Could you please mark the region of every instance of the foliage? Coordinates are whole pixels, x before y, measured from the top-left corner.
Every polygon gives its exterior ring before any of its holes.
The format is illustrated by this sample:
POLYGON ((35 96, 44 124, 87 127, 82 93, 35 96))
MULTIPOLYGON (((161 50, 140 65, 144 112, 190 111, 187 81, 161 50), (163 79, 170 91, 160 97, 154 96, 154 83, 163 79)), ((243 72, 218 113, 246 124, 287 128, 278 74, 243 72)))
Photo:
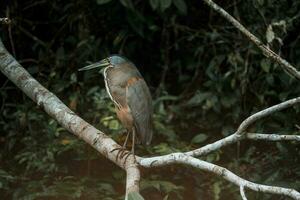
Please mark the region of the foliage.
MULTIPOLYGON (((264 57, 261 52, 227 22, 200 1, 172 0, 94 0, 90 1, 78 0, 70 2, 57 0, 49 1, 13 1, 0 1, 0 15, 8 14, 14 20, 10 27, 1 26, 0 36, 8 48, 26 69, 46 87, 64 101, 71 109, 119 142, 125 141, 121 133, 122 127, 116 117, 113 105, 105 91, 102 77, 95 70, 78 74, 77 69, 113 53, 122 53, 137 65, 150 87, 154 100, 155 135, 151 147, 139 147, 138 154, 153 155, 189 150, 221 138, 233 132, 240 122, 252 113, 274 104, 299 95, 300 87, 297 81, 285 74, 280 67, 264 57)), ((85 144, 71 135, 31 102, 18 88, 1 76, 0 102, 0 195, 5 199, 122 199, 124 194, 124 173, 97 154, 85 144)), ((270 143, 260 142, 242 142, 237 146, 229 146, 202 159, 220 164, 253 181, 275 185, 285 185, 300 190, 299 148, 295 142, 270 143)), ((295 65, 300 66, 299 35, 300 21, 299 17, 300 1, 247 0, 245 1, 223 1, 218 2, 273 49, 295 65)), ((171 166, 166 170, 153 171, 157 176, 147 176, 142 185, 144 196, 154 199, 239 199, 237 188, 214 176, 193 169, 171 166)), ((250 127, 250 131, 295 134, 300 133, 295 126, 299 121, 299 106, 277 114, 250 127)), ((274 196, 263 195, 246 191, 250 199, 274 199, 274 196)))

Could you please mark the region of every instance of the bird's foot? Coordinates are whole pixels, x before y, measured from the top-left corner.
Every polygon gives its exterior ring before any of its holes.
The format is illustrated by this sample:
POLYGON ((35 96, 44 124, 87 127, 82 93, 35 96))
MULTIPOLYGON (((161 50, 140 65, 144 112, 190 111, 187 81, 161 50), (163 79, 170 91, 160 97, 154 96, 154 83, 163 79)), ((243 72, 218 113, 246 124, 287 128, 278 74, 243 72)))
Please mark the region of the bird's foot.
POLYGON ((136 159, 134 153, 135 152, 129 151, 124 147, 119 147, 117 148, 116 148, 110 151, 110 153, 111 153, 115 151, 119 151, 117 152, 116 161, 119 159, 123 159, 124 157, 124 163, 122 164, 125 164, 129 156, 132 155, 134 156, 134 160, 136 161, 136 159))
POLYGON ((134 162, 136 162, 136 158, 134 152, 130 152, 128 151, 126 156, 124 160, 124 163, 122 164, 125 164, 127 160, 130 155, 133 155, 134 162))
POLYGON ((110 153, 114 152, 115 151, 119 151, 117 152, 116 161, 119 159, 123 159, 123 158, 125 155, 127 160, 127 156, 131 154, 131 152, 129 152, 126 148, 122 147, 117 147, 119 148, 116 148, 110 151, 110 153))

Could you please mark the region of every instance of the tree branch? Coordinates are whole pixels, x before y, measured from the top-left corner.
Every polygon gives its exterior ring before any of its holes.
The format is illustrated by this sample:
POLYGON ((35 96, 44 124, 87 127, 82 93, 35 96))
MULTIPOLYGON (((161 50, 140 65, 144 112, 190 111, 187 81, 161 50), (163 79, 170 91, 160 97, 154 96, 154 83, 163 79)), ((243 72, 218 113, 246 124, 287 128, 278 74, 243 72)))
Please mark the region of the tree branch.
POLYGON ((247 198, 245 194, 244 187, 243 185, 240 185, 240 193, 243 200, 247 200, 247 198))
POLYGON ((212 152, 230 144, 236 143, 236 142, 244 139, 257 140, 276 141, 291 140, 296 141, 300 141, 300 136, 296 135, 287 135, 269 134, 249 133, 245 133, 246 129, 254 122, 273 113, 289 107, 298 103, 300 103, 300 97, 296 97, 298 98, 291 99, 263 110, 252 115, 243 121, 240 125, 237 131, 233 134, 210 144, 208 144, 198 149, 183 153, 174 153, 166 155, 149 158, 141 158, 139 157, 138 161, 140 165, 147 168, 152 167, 157 167, 171 164, 176 163, 181 163, 189 165, 208 171, 210 171, 219 175, 225 179, 240 186, 240 193, 243 199, 247 199, 244 192, 244 188, 246 187, 255 191, 259 191, 269 193, 278 194, 282 194, 291 197, 295 199, 300 199, 300 194, 296 190, 279 187, 267 186, 254 183, 241 178, 224 168, 208 163, 204 161, 197 160, 194 156, 202 156, 212 152), (219 173, 220 170, 223 173, 219 173))
MULTIPOLYGON (((275 194, 279 194, 291 197, 291 198, 299 200, 300 198, 300 193, 293 189, 278 187, 274 186, 270 186, 254 183, 246 180, 238 176, 227 169, 219 166, 187 155, 183 153, 173 153, 173 154, 163 157, 158 162, 154 162, 156 167, 159 162, 160 165, 173 164, 177 163, 178 164, 184 164, 216 174, 221 177, 236 185, 248 188, 254 191, 262 192, 266 193, 275 194)), ((145 167, 152 167, 153 165, 150 160, 145 158, 140 160, 140 164, 145 167)))
POLYGON ((285 135, 271 134, 267 134, 251 133, 246 133, 246 138, 249 139, 254 140, 258 140, 275 141, 296 141, 300 142, 300 135, 285 135))
MULTIPOLYGON (((249 134, 245 137, 244 138, 243 134, 249 126, 258 120, 270 115, 276 112, 287 108, 297 104, 300 103, 300 97, 297 97, 278 104, 258 112, 245 119, 239 126, 236 132, 233 134, 215 142, 211 144, 209 144, 200 148, 186 153, 187 155, 196 156, 200 156, 205 155, 222 147, 236 142, 243 139, 253 139, 254 137, 258 138, 260 136, 254 136, 250 134, 249 134)), ((269 138, 270 141, 274 137, 270 136, 266 137, 261 135, 263 139, 264 138, 269 138)))
MULTIPOLYGON (((115 149, 122 148, 117 143, 102 132, 98 130, 78 116, 72 111, 52 93, 45 88, 32 77, 6 50, 1 40, 0 41, 0 70, 5 75, 13 82, 42 109, 52 117, 58 121, 60 125, 67 129, 67 130, 83 140, 107 158, 125 170, 130 177, 127 177, 126 190, 126 195, 130 192, 139 192, 139 187, 140 174, 135 160, 132 155, 122 157, 118 156, 118 151, 114 151, 115 149)), ((127 150, 126 153, 130 153, 127 150)))
POLYGON ((265 56, 271 59, 280 65, 289 75, 294 77, 300 80, 300 72, 287 61, 278 55, 274 52, 267 46, 260 41, 257 37, 250 32, 240 23, 233 17, 222 8, 211 0, 203 0, 205 3, 217 12, 226 19, 235 27, 239 30, 249 39, 262 51, 265 56))
POLYGON ((294 105, 300 103, 300 97, 296 97, 298 98, 291 99, 281 103, 268 108, 254 114, 249 117, 242 122, 239 127, 236 133, 237 134, 243 134, 244 131, 252 124, 258 120, 265 117, 270 115, 274 113, 275 112, 285 109, 294 105))

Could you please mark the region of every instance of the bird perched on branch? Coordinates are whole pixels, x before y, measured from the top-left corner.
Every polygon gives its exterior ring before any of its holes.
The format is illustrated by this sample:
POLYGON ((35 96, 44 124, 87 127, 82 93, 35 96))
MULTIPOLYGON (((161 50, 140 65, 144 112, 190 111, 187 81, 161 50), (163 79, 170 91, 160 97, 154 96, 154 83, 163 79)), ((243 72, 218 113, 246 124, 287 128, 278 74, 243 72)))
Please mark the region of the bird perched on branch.
POLYGON ((103 72, 106 89, 108 94, 115 106, 117 115, 123 126, 127 131, 127 135, 122 148, 126 148, 127 141, 130 134, 132 134, 132 152, 134 155, 134 146, 137 138, 137 143, 141 143, 144 145, 149 145, 151 141, 152 137, 152 98, 147 84, 134 64, 125 57, 118 55, 113 55, 100 61, 79 69, 79 71, 88 70, 96 68, 105 68, 99 71, 103 72))

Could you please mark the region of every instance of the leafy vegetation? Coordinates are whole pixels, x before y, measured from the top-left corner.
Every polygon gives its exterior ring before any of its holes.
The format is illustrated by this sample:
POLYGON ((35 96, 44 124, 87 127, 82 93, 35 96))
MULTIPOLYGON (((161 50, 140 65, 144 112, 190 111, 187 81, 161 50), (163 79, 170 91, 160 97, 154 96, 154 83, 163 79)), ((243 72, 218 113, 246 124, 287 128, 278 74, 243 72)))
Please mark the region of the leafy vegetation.
MULTIPOLYGON (((296 80, 288 76, 280 67, 264 57, 259 50, 232 26, 200 1, 172 0, 121 0, 63 1, 59 0, 23 1, 1 1, 0 12, 2 16, 9 15, 13 22, 9 27, 1 26, 0 36, 8 49, 32 75, 67 104, 70 108, 120 143, 124 140, 122 128, 114 112, 114 107, 104 89, 103 77, 95 71, 80 73, 76 70, 90 62, 99 60, 113 53, 123 54, 137 65, 150 87, 154 100, 155 116, 155 132, 153 144, 148 148, 138 147, 138 155, 155 155, 192 149, 221 138, 233 132, 244 118, 261 109, 299 95, 300 85, 296 80)), ((102 157, 96 154, 90 147, 68 133, 41 110, 17 88, 1 74, 0 102, 0 196, 5 199, 122 199, 124 195, 124 172, 102 157)), ((246 178, 261 183, 286 186, 300 190, 299 144, 292 142, 269 143, 263 142, 242 142, 238 145, 232 145, 203 158, 226 167, 246 178)), ((247 0, 245 1, 219 1, 220 4, 273 49, 296 66, 300 66, 300 53, 299 32, 300 24, 300 1, 279 0, 247 0)), ((148 199, 239 199, 238 188, 212 175, 193 169, 180 166, 170 166, 149 172, 145 171, 145 179, 142 183, 142 194, 148 199)), ((255 124, 249 131, 272 133, 300 134, 295 126, 299 121, 299 107, 294 107, 255 124)), ((246 191, 249 199, 274 199, 274 197, 246 191)), ((132 199, 139 199, 134 194, 132 199)))

